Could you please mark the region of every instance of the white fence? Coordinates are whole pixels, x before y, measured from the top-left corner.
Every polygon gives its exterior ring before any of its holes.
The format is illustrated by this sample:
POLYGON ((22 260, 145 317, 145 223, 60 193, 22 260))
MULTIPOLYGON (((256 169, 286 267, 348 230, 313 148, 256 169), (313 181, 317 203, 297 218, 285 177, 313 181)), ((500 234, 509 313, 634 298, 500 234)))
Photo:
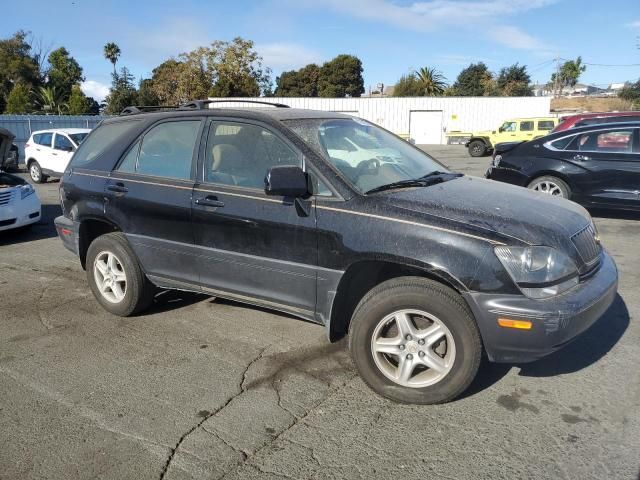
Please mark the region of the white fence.
MULTIPOLYGON (((301 108, 339 112, 355 115, 375 123, 397 134, 408 137, 417 143, 422 143, 419 139, 435 139, 428 143, 445 143, 444 133, 455 131, 467 131, 495 129, 507 118, 550 116, 550 97, 435 97, 379 98, 311 98, 269 97, 267 98, 246 98, 246 100, 256 100, 286 104, 293 108, 301 108), (440 132, 434 136, 433 130, 428 135, 420 131, 421 128, 438 129, 438 124, 440 132), (416 112, 433 112, 428 120, 416 112)), ((212 104, 212 107, 228 107, 232 104, 212 104)), ((248 104, 239 104, 243 106, 251 106, 248 104)))

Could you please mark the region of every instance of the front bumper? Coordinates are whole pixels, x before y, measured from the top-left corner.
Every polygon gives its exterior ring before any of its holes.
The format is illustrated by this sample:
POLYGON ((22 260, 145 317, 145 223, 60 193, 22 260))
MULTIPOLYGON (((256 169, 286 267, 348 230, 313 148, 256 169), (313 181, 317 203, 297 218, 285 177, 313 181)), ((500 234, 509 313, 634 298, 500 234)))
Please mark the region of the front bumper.
POLYGON ((60 216, 55 218, 54 222, 57 232, 65 247, 70 251, 79 256, 79 223, 72 220, 64 216, 60 216))
POLYGON ((610 255, 603 249, 601 266, 595 274, 564 294, 544 300, 536 300, 520 295, 507 295, 487 293, 469 292, 464 295, 476 318, 489 359, 495 362, 507 362, 511 363, 530 362, 547 355, 561 348, 587 329, 603 315, 613 302, 617 294, 618 276, 616 265, 610 255), (499 327, 498 318, 530 321, 533 325, 530 330, 523 330, 499 327))
POLYGON ((40 221, 41 215, 41 203, 36 192, 23 199, 15 199, 7 205, 0 207, 0 231, 23 227, 40 221))

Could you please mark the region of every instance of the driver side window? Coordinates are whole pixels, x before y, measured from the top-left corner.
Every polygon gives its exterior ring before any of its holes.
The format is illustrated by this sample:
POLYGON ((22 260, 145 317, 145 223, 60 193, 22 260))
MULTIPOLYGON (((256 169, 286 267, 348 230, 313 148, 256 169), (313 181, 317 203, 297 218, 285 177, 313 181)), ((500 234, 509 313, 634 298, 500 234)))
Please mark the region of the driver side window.
POLYGON ((70 152, 74 150, 74 147, 70 140, 64 135, 58 133, 55 135, 54 144, 54 149, 64 151, 70 152))

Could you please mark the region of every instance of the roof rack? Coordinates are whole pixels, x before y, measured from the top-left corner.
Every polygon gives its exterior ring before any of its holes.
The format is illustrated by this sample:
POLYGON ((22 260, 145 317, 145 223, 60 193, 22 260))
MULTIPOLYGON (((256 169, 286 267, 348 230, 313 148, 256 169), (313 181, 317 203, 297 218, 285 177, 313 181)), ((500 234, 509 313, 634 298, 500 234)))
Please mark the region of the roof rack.
POLYGON ((120 115, 132 115, 157 111, 184 110, 201 110, 208 109, 208 104, 225 103, 244 103, 268 105, 278 108, 291 108, 285 104, 254 100, 230 99, 221 99, 219 100, 194 100, 178 106, 128 106, 121 111, 120 115))
POLYGON ((225 103, 246 103, 267 105, 272 106, 278 108, 290 108, 287 104, 277 103, 255 100, 233 99, 220 99, 218 100, 196 100, 188 102, 179 106, 177 110, 199 110, 206 109, 208 104, 225 103))

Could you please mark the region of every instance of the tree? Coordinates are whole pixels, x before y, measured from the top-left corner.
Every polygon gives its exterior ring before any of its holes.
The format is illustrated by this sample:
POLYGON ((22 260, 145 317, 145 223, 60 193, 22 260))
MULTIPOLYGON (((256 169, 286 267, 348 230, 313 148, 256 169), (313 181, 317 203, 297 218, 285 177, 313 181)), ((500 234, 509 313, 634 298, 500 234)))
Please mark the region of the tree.
POLYGON ((72 92, 72 87, 84 81, 83 70, 75 59, 71 56, 64 46, 52 51, 48 58, 50 66, 48 73, 48 78, 47 85, 55 88, 60 96, 64 99, 68 99, 72 92))
POLYGON ((363 70, 362 63, 360 59, 352 55, 341 54, 329 61, 324 63, 320 69, 318 83, 318 96, 323 97, 359 97, 365 91, 364 86, 364 81, 362 75, 363 70))
POLYGON ((113 67, 113 75, 117 75, 116 64, 121 54, 121 51, 118 45, 112 42, 108 42, 110 43, 105 44, 103 51, 105 58, 112 63, 113 67))
POLYGON ((253 41, 244 39, 236 36, 231 42, 216 41, 204 52, 206 60, 207 72, 213 79, 214 84, 209 93, 213 97, 223 97, 259 96, 270 89, 270 69, 263 67, 262 58, 255 50, 253 41))
POLYGON ((521 66, 517 63, 508 67, 502 68, 499 74, 496 82, 499 93, 504 96, 532 96, 533 94, 530 84, 530 78, 525 65, 521 66))
POLYGON ((297 71, 292 71, 284 72, 276 80, 276 88, 275 95, 287 97, 318 97, 318 82, 320 75, 320 67, 315 64, 310 64, 297 71))
POLYGON ((76 84, 72 87, 68 102, 68 113, 71 115, 83 115, 92 113, 92 107, 94 107, 95 100, 92 98, 86 96, 82 91, 79 85, 76 84))
POLYGON ((212 80, 206 71, 206 67, 202 65, 202 59, 197 57, 201 54, 195 54, 186 59, 188 54, 183 54, 186 61, 180 61, 173 59, 167 60, 153 70, 150 86, 158 100, 158 104, 165 105, 178 105, 194 99, 207 97, 208 93, 212 86, 212 80))
POLYGON ((624 100, 626 100, 636 104, 640 103, 640 78, 634 83, 628 84, 623 87, 617 95, 624 100))
POLYGON ((137 91, 134 82, 134 77, 126 67, 122 67, 119 74, 117 73, 113 75, 112 86, 109 94, 106 99, 107 106, 105 110, 107 114, 119 114, 125 107, 135 105, 137 104, 137 91))
POLYGON ((471 64, 459 73, 455 82, 452 87, 453 89, 452 94, 459 96, 484 96, 487 92, 487 85, 493 77, 487 66, 482 62, 475 64, 471 64))
POLYGON ((156 106, 160 105, 159 99, 154 90, 153 81, 152 79, 141 79, 139 83, 137 101, 139 105, 148 106, 156 106))
POLYGON ((424 96, 424 91, 421 81, 417 77, 414 72, 401 76, 397 83, 394 86, 392 95, 395 97, 409 97, 424 96))
POLYGON ((26 41, 27 33, 23 31, 18 31, 10 38, 0 40, 0 112, 4 111, 8 96, 14 85, 22 84, 29 88, 33 88, 41 85, 41 77, 38 64, 31 55, 31 48, 28 42, 26 41))
POLYGON ((586 65, 582 65, 582 60, 579 55, 576 60, 570 60, 563 63, 558 73, 552 73, 550 83, 555 87, 556 93, 560 93, 565 86, 574 87, 576 84, 580 76, 586 69, 586 65))
POLYGON ((48 113, 61 115, 67 111, 68 107, 63 98, 54 86, 41 87, 37 90, 36 103, 43 112, 48 113))
POLYGON ((31 98, 32 97, 30 88, 21 83, 17 83, 13 88, 8 96, 7 100, 5 113, 10 114, 25 114, 30 113, 34 110, 31 98))
POLYGON ((427 96, 435 96, 442 95, 447 86, 445 77, 438 71, 434 68, 424 67, 414 73, 421 86, 422 95, 427 96))

